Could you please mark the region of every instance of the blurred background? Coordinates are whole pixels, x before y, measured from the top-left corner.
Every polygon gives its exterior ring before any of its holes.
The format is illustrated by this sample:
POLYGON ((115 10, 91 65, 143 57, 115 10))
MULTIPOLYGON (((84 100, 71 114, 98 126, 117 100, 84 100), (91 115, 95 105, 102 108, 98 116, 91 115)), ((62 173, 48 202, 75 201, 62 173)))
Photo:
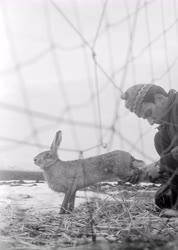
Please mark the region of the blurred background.
POLYGON ((151 126, 145 121, 126 110, 120 98, 122 92, 134 84, 141 83, 155 83, 167 89, 177 88, 178 67, 178 0, 68 0, 0 0, 0 119, 0 169, 23 170, 40 170, 33 163, 34 156, 40 152, 49 148, 57 130, 62 130, 63 138, 59 152, 59 157, 64 160, 78 159, 83 153, 83 158, 119 149, 128 151, 137 158, 149 163, 158 159, 153 140, 156 130, 156 126, 151 126))

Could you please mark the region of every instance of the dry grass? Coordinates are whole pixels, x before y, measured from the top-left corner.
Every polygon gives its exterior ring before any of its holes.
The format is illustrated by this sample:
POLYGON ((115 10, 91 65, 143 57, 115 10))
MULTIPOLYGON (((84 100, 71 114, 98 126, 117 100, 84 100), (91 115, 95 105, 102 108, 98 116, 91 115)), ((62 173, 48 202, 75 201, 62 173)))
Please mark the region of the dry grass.
MULTIPOLYGON (((127 249, 177 249, 177 243, 171 243, 177 238, 178 232, 178 218, 164 218, 159 216, 159 212, 155 206, 152 198, 148 197, 146 191, 137 187, 129 186, 122 194, 122 201, 121 194, 117 194, 118 187, 103 188, 105 192, 110 193, 113 197, 115 201, 101 200, 96 198, 76 208, 73 213, 61 215, 56 212, 47 210, 39 211, 24 210, 17 208, 13 208, 9 205, 5 211, 1 211, 1 215, 6 226, 1 229, 1 236, 0 241, 9 247, 8 249, 59 249, 59 247, 65 247, 83 245, 98 240, 108 242, 113 242, 117 244, 117 248, 122 245, 121 249, 125 249, 126 245, 136 243, 133 248, 127 249)), ((111 246, 114 247, 106 249, 115 249, 116 244, 111 246)), ((154 188, 152 188, 151 197, 154 193, 154 188)))

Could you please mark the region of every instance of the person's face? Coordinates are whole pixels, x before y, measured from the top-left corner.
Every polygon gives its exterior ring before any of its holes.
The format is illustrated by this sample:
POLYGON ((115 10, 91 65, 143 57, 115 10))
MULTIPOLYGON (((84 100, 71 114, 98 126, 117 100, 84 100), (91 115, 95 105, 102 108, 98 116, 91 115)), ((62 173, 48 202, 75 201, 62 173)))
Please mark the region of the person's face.
POLYGON ((162 119, 165 114, 167 102, 167 97, 161 96, 157 96, 159 97, 155 97, 155 103, 143 103, 142 105, 141 112, 141 116, 142 118, 147 120, 148 121, 150 125, 156 124, 160 124, 162 123, 162 119))
POLYGON ((141 112, 141 116, 142 118, 147 120, 148 121, 150 125, 152 125, 156 123, 159 123, 158 119, 160 111, 159 113, 159 110, 154 103, 143 103, 142 106, 141 112))

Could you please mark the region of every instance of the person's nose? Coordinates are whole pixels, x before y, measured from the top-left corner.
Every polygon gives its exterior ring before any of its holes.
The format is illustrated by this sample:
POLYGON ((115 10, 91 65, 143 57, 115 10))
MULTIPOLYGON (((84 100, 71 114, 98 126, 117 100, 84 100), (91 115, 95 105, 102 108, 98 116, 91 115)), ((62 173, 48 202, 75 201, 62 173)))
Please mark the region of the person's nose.
POLYGON ((147 118, 148 123, 151 125, 155 124, 154 123, 154 122, 153 118, 149 117, 150 118, 147 118))

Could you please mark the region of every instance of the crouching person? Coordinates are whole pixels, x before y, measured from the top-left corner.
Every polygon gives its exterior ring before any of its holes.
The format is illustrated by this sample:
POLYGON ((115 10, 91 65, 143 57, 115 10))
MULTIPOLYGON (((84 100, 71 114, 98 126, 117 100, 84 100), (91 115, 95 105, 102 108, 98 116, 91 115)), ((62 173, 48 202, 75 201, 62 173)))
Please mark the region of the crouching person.
POLYGON ((162 180, 162 184, 160 188, 157 192, 155 196, 155 201, 156 205, 163 209, 173 209, 178 211, 178 94, 175 90, 171 90, 167 93, 162 87, 152 84, 137 84, 129 88, 126 92, 122 94, 121 98, 125 100, 125 104, 126 108, 133 112, 140 118, 146 119, 150 125, 158 124, 158 130, 154 137, 155 148, 160 157, 159 166, 159 172, 156 178, 160 178, 162 180))

